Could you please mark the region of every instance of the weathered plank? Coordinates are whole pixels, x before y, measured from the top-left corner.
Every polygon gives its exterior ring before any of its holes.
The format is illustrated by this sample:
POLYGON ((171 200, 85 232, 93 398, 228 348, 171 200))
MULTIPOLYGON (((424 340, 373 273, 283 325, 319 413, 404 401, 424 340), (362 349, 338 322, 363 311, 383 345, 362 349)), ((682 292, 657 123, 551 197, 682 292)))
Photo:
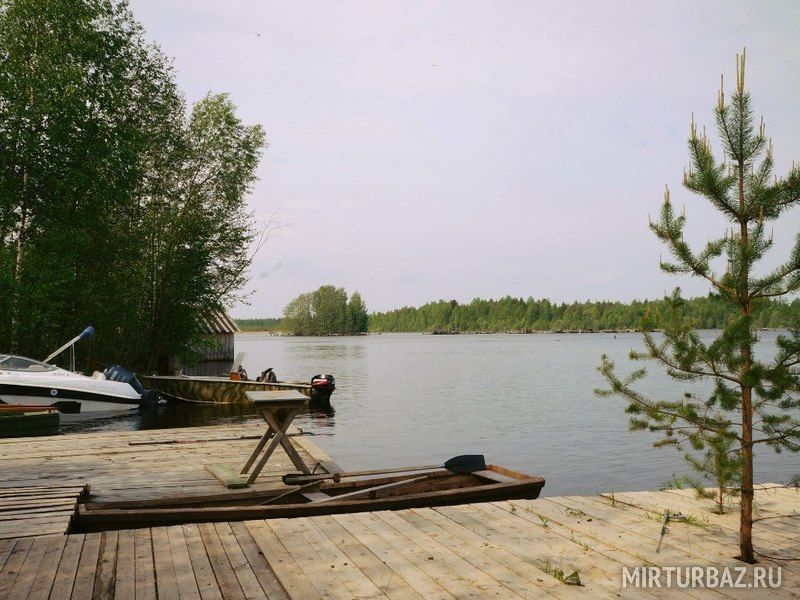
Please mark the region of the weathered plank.
POLYGON ((280 600, 288 598, 288 596, 278 580, 270 565, 265 558, 246 526, 243 522, 235 522, 230 524, 232 530, 241 548, 256 576, 263 590, 271 600, 280 600))
POLYGON ((226 554, 213 523, 203 523, 198 525, 202 541, 221 592, 225 599, 236 599, 245 597, 244 593, 241 588, 231 565, 227 558, 226 554))
POLYGON ((157 592, 159 600, 179 600, 179 595, 177 580, 177 576, 172 554, 168 532, 165 527, 152 527, 151 532, 157 592))
POLYGON ((92 600, 110 600, 114 598, 116 581, 115 576, 117 556, 117 547, 119 532, 113 531, 102 533, 98 553, 98 559, 92 596, 92 600))
POLYGON ((96 575, 102 535, 101 533, 91 533, 86 535, 82 549, 72 593, 72 597, 76 600, 80 600, 93 597, 94 585, 96 575))
POLYGON ((385 594, 359 569, 352 562, 345 553, 326 537, 318 528, 316 522, 308 520, 304 521, 295 521, 301 530, 304 539, 318 555, 323 565, 329 565, 353 596, 361 599, 378 598, 384 598, 385 594))
POLYGON ((450 598, 455 598, 445 587, 440 586, 437 582, 408 559, 404 551, 398 551, 396 547, 386 541, 363 523, 358 517, 360 515, 338 515, 332 518, 369 549, 374 554, 423 597, 450 598))
POLYGON ((321 597, 312 584, 294 560, 273 531, 265 521, 249 521, 245 524, 282 586, 290 598, 299 600, 317 598, 321 597))
POLYGON ((14 600, 27 598, 37 572, 44 558, 51 539, 48 537, 39 537, 34 540, 30 549, 24 561, 19 570, 15 580, 8 593, 7 600, 14 600))
POLYGON ((50 542, 47 550, 29 591, 29 598, 47 598, 50 593, 62 555, 69 538, 65 536, 53 536, 49 538, 50 542))
POLYGON ((155 581, 155 574, 153 558, 152 542, 149 529, 135 529, 134 534, 135 562, 135 594, 137 600, 156 600, 157 596, 155 581))
POLYGON ((26 558, 33 544, 33 539, 26 539, 18 540, 13 547, 0 574, 0 598, 6 597, 10 592, 24 564, 26 558))
MULTIPOLYGON (((282 519, 273 521, 270 525, 278 538, 297 564, 320 595, 338 599, 357 597, 348 586, 346 581, 342 577, 336 564, 324 560, 304 535, 307 530, 307 524, 297 519, 282 519)), ((373 592, 369 591, 368 596, 373 592)))
POLYGON ((402 600, 412 599, 418 600, 424 597, 414 589, 382 560, 377 557, 366 545, 362 543, 330 516, 324 516, 313 519, 315 527, 320 531, 362 571, 379 589, 386 597, 402 600))
POLYGON ((363 515, 363 519, 371 529, 382 536, 399 550, 405 550, 407 556, 425 572, 441 585, 460 598, 473 598, 477 600, 492 596, 496 597, 517 598, 522 597, 512 589, 504 586, 491 576, 475 568, 457 554, 397 515, 389 512, 381 512, 368 515, 363 515))
POLYGON ((178 588, 179 597, 183 600, 200 600, 201 596, 198 587, 197 581, 195 578, 190 557, 182 527, 180 525, 167 528, 173 564, 176 574, 176 584, 178 588))
POLYGON ((197 584, 200 595, 203 600, 215 600, 222 599, 222 594, 216 580, 213 569, 202 540, 198 526, 194 524, 181 525, 185 540, 186 547, 189 553, 192 568, 197 584))
POLYGON ((136 587, 135 582, 136 577, 135 568, 136 553, 135 544, 134 530, 121 530, 118 535, 118 544, 116 565, 115 572, 115 582, 114 597, 119 599, 130 598, 135 598, 135 591, 136 587))
POLYGON ((84 535, 80 534, 70 536, 63 551, 55 576, 51 590, 50 598, 70 598, 77 574, 80 557, 84 541, 84 535))
POLYGON ((214 527, 233 571, 245 597, 248 598, 267 598, 266 594, 262 588, 235 535, 229 523, 224 522, 222 523, 216 523, 214 527))

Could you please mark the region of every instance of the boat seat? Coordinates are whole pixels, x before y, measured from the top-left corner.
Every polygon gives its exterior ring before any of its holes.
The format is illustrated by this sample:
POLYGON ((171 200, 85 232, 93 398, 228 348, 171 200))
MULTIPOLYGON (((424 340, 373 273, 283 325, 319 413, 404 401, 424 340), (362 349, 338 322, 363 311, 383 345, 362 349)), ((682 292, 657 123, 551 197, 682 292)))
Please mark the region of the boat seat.
POLYGON ((490 470, 482 470, 478 471, 474 471, 473 474, 481 477, 487 479, 491 480, 496 483, 508 483, 517 482, 518 480, 512 477, 498 473, 494 471, 490 470))
POLYGON ((301 495, 312 502, 317 502, 325 500, 328 500, 332 497, 327 494, 320 492, 304 492, 306 493, 301 493, 301 495))

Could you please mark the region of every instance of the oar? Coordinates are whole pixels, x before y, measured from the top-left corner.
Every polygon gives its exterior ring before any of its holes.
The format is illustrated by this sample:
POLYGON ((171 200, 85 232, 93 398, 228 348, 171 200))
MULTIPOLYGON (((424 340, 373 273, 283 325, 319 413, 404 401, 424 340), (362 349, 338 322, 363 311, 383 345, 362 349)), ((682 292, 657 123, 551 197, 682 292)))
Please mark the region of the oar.
POLYGON ((305 490, 319 485, 322 481, 312 481, 294 489, 290 490, 280 494, 265 501, 260 504, 265 505, 270 504, 278 500, 290 495, 301 492, 305 490))
POLYGON ((423 476, 414 477, 362 489, 347 493, 312 501, 318 503, 328 502, 332 500, 354 499, 372 495, 374 493, 381 490, 395 489, 413 484, 426 479, 430 476, 428 475, 421 475, 423 476))
POLYGON ((354 477, 429 470, 443 468, 455 474, 463 474, 487 469, 484 455, 461 455, 449 459, 442 465, 432 465, 381 470, 360 471, 347 473, 315 474, 289 473, 282 477, 283 483, 287 485, 300 485, 314 481, 319 481, 330 479, 337 481, 344 477, 354 477))
POLYGON ((469 473, 481 470, 486 470, 487 466, 486 465, 484 455, 460 455, 450 459, 443 464, 443 467, 453 473, 460 474, 469 473))

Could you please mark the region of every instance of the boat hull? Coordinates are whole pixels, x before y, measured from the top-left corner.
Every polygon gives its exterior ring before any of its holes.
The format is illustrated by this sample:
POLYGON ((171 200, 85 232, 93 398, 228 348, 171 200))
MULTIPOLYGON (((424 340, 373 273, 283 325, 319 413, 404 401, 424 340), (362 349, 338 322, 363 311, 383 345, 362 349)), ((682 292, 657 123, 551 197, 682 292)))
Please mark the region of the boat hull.
POLYGON ((122 397, 85 390, 77 390, 59 386, 54 387, 48 386, 41 387, 37 386, 0 383, 0 401, 6 404, 18 406, 53 406, 64 412, 94 412, 125 411, 138 408, 140 403, 138 399, 127 397, 122 397), (66 411, 61 409, 65 406, 72 407, 66 411))
POLYGON ((267 492, 235 492, 211 497, 160 499, 143 502, 88 503, 80 505, 76 527, 80 531, 92 531, 189 523, 317 516, 335 514, 458 505, 468 503, 521 499, 536 499, 545 483, 544 478, 527 476, 489 464, 486 471, 468 474, 450 474, 438 468, 432 476, 405 488, 399 493, 373 493, 353 499, 353 490, 365 491, 372 486, 390 487, 393 483, 414 475, 401 475, 325 485, 318 489, 325 494, 340 494, 342 498, 332 497, 328 500, 299 502, 302 489, 290 490, 286 503, 262 505, 266 501, 278 500, 285 491, 280 489, 267 492))
POLYGON ((329 402, 332 391, 328 393, 326 398, 319 397, 318 391, 312 394, 312 386, 304 383, 242 381, 219 377, 165 376, 138 376, 144 386, 175 398, 189 402, 216 403, 233 403, 250 404, 246 392, 259 391, 297 390, 313 400, 317 399, 324 404, 329 402))

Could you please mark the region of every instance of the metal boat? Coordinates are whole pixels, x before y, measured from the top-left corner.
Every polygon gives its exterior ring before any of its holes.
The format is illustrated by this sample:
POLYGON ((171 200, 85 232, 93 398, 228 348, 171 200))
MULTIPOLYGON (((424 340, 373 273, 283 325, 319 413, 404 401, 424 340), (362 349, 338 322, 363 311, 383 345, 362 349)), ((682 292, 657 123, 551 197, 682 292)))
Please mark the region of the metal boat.
POLYGON ((330 406, 330 398, 335 388, 332 376, 326 375, 324 380, 316 376, 311 383, 266 381, 235 379, 219 376, 154 376, 140 375, 141 382, 148 388, 159 392, 167 396, 188 402, 211 403, 228 403, 249 404, 246 392, 294 389, 309 397, 313 402, 330 406))
POLYGON ((74 372, 74 345, 77 341, 88 338, 94 331, 92 327, 88 327, 82 333, 56 351, 43 361, 10 354, 0 354, 0 404, 27 406, 51 406, 63 413, 78 413, 129 410, 139 407, 144 390, 132 374, 118 367, 109 368, 103 373, 95 372, 91 377, 74 372), (50 363, 53 358, 68 348, 72 351, 72 371, 60 368, 50 363))
POLYGON ((334 376, 329 374, 318 374, 313 376, 309 383, 297 381, 278 381, 277 376, 272 368, 265 369, 256 379, 250 379, 242 365, 247 354, 239 353, 229 370, 228 374, 223 376, 205 375, 139 375, 140 380, 149 389, 159 392, 167 397, 187 402, 204 403, 229 403, 251 405, 246 393, 257 391, 296 390, 310 398, 312 406, 330 407, 330 398, 336 388, 334 376))

